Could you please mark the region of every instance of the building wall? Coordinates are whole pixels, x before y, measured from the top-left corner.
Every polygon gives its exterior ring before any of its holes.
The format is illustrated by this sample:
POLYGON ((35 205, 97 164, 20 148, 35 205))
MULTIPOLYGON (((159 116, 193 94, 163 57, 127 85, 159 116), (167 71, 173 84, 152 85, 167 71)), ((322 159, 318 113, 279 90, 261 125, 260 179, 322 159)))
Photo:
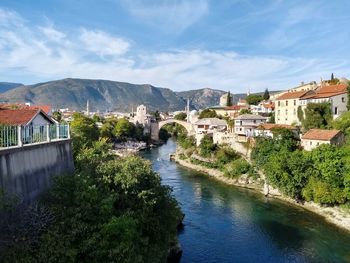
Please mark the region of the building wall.
POLYGON ((49 121, 40 114, 39 114, 32 120, 31 124, 35 126, 50 124, 52 124, 49 121))
POLYGON ((52 176, 65 174, 74 170, 74 165, 71 146, 71 140, 63 140, 47 143, 43 143, 8 149, 0 150, 0 187, 7 193, 18 196, 25 203, 29 203, 37 199, 38 195, 50 187, 52 176))
POLYGON ((295 124, 299 125, 300 123, 297 113, 298 109, 299 104, 300 106, 300 101, 297 97, 296 99, 282 100, 277 100, 275 103, 275 120, 276 124, 285 124, 290 125, 295 124))
POLYGON ((310 151, 315 148, 322 144, 330 144, 330 141, 314 140, 310 140, 302 139, 301 142, 301 146, 305 149, 303 150, 310 151))

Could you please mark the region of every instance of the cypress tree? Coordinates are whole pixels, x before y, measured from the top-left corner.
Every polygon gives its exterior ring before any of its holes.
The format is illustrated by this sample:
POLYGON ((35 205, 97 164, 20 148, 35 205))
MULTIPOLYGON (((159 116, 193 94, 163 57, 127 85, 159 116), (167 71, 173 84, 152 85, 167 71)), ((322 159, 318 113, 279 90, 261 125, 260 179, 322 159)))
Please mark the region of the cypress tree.
POLYGON ((266 88, 264 93, 263 96, 264 101, 265 100, 269 100, 270 97, 268 89, 266 88))
POLYGON ((227 99, 226 106, 232 106, 232 101, 230 93, 230 91, 228 91, 227 95, 227 99))

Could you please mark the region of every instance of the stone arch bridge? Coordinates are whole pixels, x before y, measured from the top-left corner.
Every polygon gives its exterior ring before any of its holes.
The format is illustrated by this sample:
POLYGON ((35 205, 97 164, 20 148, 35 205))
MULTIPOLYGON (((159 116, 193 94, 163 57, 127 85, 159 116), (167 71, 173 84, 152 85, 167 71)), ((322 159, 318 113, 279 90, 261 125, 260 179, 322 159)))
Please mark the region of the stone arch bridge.
POLYGON ((190 123, 185 121, 173 119, 167 119, 159 122, 151 123, 151 139, 157 141, 159 140, 159 131, 164 125, 173 123, 177 123, 183 126, 186 130, 189 135, 193 135, 195 132, 193 124, 190 123))

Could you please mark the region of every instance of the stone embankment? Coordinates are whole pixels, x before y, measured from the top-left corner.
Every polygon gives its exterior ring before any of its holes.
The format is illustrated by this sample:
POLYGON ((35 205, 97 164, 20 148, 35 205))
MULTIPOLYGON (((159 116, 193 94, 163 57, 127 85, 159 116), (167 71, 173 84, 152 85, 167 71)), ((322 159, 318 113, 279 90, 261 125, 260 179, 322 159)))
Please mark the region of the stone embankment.
MULTIPOLYGON (((233 179, 228 178, 224 176, 224 173, 216 169, 209 168, 196 164, 191 163, 188 159, 182 159, 180 158, 182 151, 178 149, 174 157, 174 161, 180 165, 196 171, 204 173, 215 179, 225 183, 231 185, 252 189, 261 193, 268 197, 270 197, 285 201, 296 206, 301 207, 312 212, 317 214, 325 218, 329 222, 336 225, 341 228, 346 230, 350 232, 350 215, 349 211, 346 211, 340 207, 324 207, 318 204, 311 202, 305 202, 301 203, 291 198, 287 197, 283 195, 276 189, 270 186, 265 183, 265 177, 263 173, 259 170, 259 177, 256 179, 243 175, 237 178, 233 179)), ((244 158, 248 160, 250 158, 244 158)))

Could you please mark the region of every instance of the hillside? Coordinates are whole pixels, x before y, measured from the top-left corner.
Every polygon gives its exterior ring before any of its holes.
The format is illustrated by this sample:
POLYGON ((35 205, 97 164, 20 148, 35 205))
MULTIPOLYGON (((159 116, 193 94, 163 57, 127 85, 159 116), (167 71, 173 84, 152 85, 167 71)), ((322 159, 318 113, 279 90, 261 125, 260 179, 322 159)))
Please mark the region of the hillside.
POLYGON ((0 93, 2 93, 14 88, 21 86, 23 86, 23 84, 19 83, 2 82, 1 82, 0 83, 0 93))
POLYGON ((224 93, 223 91, 208 89, 195 90, 183 92, 175 92, 169 89, 156 87, 147 84, 141 85, 137 85, 128 83, 104 80, 74 79, 59 80, 18 87, 7 91, 7 92, 0 94, 0 102, 30 102, 36 104, 50 104, 55 108, 63 108, 68 107, 77 110, 85 109, 87 100, 89 100, 91 110, 94 111, 98 110, 103 111, 109 110, 126 111, 131 111, 132 107, 135 109, 137 105, 144 104, 151 110, 171 111, 184 109, 186 105, 186 99, 190 97, 191 103, 191 108, 197 109, 218 104, 220 96, 224 93))

